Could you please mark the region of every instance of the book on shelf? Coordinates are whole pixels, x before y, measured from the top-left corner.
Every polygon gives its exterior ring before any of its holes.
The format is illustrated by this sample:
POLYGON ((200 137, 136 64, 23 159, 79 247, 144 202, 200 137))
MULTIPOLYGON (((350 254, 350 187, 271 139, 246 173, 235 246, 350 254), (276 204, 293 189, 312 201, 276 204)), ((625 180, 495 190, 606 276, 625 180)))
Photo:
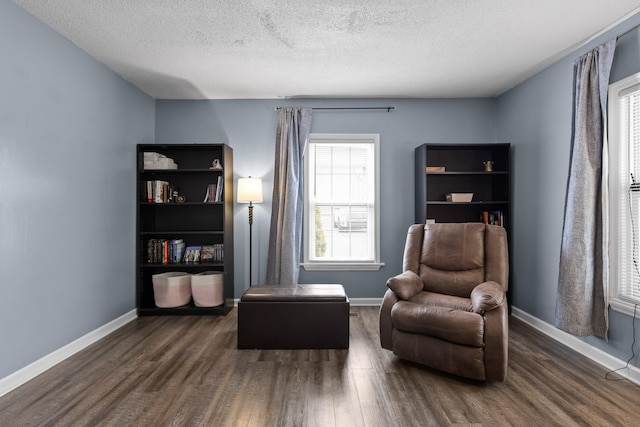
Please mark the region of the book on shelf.
POLYGON ((146 196, 147 202, 152 203, 153 201, 153 182, 151 181, 146 181, 146 196))
POLYGON ((483 211, 481 219, 484 224, 496 225, 500 226, 504 226, 504 213, 498 210, 496 211, 483 211))
POLYGON ((153 203, 165 203, 167 199, 166 198, 168 182, 164 181, 156 180, 155 179, 153 189, 153 203))
POLYGON ((205 203, 212 203, 216 201, 215 199, 215 195, 217 190, 217 185, 215 184, 208 184, 204 200, 205 203))
POLYGON ((218 202, 222 201, 222 194, 223 190, 224 180, 223 176, 219 176, 216 188, 216 197, 215 201, 218 202))
POLYGON ((147 263, 152 264, 170 264, 179 263, 182 261, 185 245, 183 239, 150 239, 147 243, 147 263))
POLYGON ((185 249, 185 244, 183 240, 184 239, 179 239, 175 241, 174 242, 175 248, 175 252, 174 259, 176 263, 181 261, 182 260, 185 249))
POLYGON ((188 246, 185 250, 183 261, 186 263, 196 263, 200 262, 200 260, 201 246, 188 246))
POLYGON ((169 182, 161 180, 152 180, 150 181, 146 181, 144 187, 145 194, 143 199, 150 203, 167 203, 173 201, 173 193, 175 188, 169 184, 169 182))
POLYGON ((207 203, 221 202, 222 198, 223 186, 224 180, 222 176, 219 176, 217 182, 217 183, 208 184, 205 196, 204 198, 204 202, 207 203))
POLYGON ((200 258, 200 262, 204 263, 223 262, 224 260, 224 244, 213 244, 211 245, 203 245, 201 248, 200 258))
POLYGON ((176 199, 178 195, 178 187, 170 184, 168 185, 167 196, 167 200, 170 204, 171 203, 178 201, 176 199))

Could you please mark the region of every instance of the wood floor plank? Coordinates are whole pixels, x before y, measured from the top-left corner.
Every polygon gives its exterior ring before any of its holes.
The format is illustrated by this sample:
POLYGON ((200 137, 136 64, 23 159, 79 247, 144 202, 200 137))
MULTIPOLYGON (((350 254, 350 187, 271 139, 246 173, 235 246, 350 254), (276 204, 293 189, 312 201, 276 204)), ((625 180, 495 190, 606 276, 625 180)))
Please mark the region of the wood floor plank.
POLYGON ((236 350, 237 309, 224 316, 143 317, 137 319, 0 398, 0 426, 210 426, 444 426, 453 425, 476 426, 640 426, 640 387, 625 380, 613 381, 605 379, 605 369, 514 318, 510 319, 509 372, 505 383, 480 382, 463 379, 396 358, 391 352, 380 348, 378 334, 378 309, 374 307, 352 307, 350 319, 350 349, 344 350, 236 350))
POLYGON ((330 389, 331 385, 327 379, 336 374, 328 363, 317 361, 309 366, 309 379, 307 392, 307 396, 305 400, 305 418, 309 421, 308 426, 319 427, 329 425, 335 425, 336 423, 334 408, 334 404, 330 389))

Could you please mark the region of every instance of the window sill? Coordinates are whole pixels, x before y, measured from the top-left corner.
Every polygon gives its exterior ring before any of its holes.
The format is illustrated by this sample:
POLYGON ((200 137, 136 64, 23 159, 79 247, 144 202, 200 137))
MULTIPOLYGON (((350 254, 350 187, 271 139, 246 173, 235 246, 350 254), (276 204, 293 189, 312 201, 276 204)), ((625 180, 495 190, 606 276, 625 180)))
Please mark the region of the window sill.
POLYGON ((611 298, 609 302, 612 309, 621 313, 625 314, 629 316, 634 316, 634 309, 635 308, 635 318, 640 318, 640 303, 635 304, 628 301, 617 298, 611 298), (638 308, 633 307, 637 305, 638 308))
POLYGON ((301 266, 307 271, 378 271, 381 267, 385 265, 384 263, 368 262, 356 263, 358 262, 310 262, 308 263, 302 263, 301 266))

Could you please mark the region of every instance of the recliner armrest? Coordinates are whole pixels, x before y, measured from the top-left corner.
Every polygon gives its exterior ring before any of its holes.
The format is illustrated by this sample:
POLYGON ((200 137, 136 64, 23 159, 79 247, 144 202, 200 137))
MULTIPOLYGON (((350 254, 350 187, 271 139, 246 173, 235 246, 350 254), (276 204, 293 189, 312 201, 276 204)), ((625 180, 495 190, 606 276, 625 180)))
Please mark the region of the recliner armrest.
POLYGON ((423 290, 423 283, 421 278, 415 273, 409 270, 404 272, 389 279, 386 284, 401 300, 408 300, 419 292, 423 290))
POLYGON ((472 304, 472 308, 475 313, 481 314, 494 309, 501 305, 505 299, 505 292, 502 286, 494 281, 487 281, 476 286, 472 291, 470 297, 472 304))

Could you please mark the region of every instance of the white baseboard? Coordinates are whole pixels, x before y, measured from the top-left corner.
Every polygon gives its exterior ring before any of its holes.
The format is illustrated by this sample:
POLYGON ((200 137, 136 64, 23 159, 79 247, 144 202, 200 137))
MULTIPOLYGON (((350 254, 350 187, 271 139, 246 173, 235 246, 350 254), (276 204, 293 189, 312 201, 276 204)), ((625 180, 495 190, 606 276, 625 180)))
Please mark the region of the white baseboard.
POLYGON ((137 317, 136 310, 131 311, 96 329, 68 344, 4 378, 0 379, 0 397, 6 394, 76 353, 123 326, 137 317))
POLYGON ((382 303, 382 298, 349 298, 350 304, 352 306, 380 306, 382 303))
POLYGON ((608 369, 613 370, 621 369, 616 372, 635 384, 640 385, 640 369, 634 366, 630 366, 621 370, 626 365, 626 361, 623 361, 583 341, 575 336, 562 331, 547 323, 521 310, 516 307, 512 306, 512 315, 548 336, 585 356, 608 369))

